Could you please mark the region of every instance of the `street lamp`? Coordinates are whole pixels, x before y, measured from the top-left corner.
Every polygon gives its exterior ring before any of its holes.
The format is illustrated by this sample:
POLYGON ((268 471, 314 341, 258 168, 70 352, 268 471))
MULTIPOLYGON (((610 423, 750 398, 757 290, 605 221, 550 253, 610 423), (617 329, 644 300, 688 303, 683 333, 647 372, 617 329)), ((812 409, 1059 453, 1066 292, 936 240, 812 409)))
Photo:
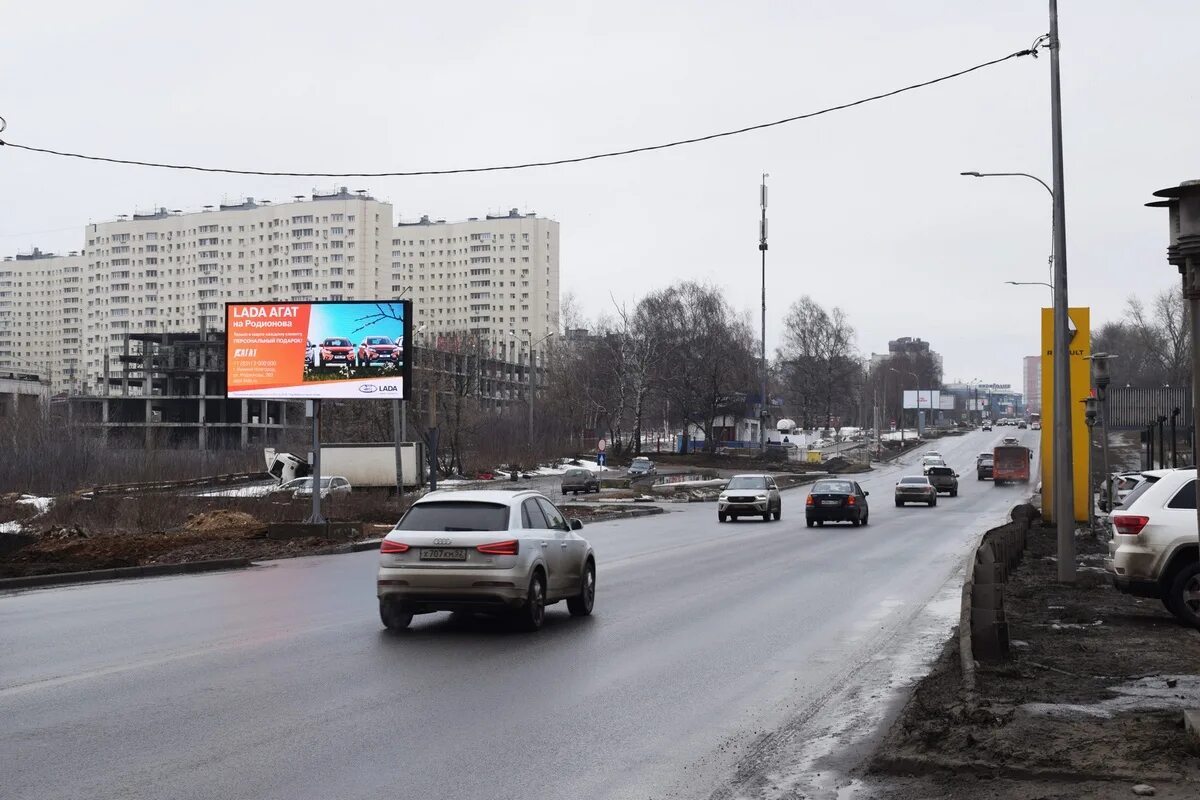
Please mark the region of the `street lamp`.
MULTIPOLYGON (((1189 303, 1191 322, 1193 432, 1192 464, 1200 463, 1195 452, 1200 448, 1200 382, 1200 180, 1190 180, 1176 186, 1154 192, 1155 196, 1165 199, 1146 204, 1152 207, 1166 207, 1169 213, 1169 232, 1168 263, 1177 267, 1182 278, 1182 293, 1189 303)), ((1200 533, 1200 504, 1197 504, 1198 528, 1200 533)))
POLYGON ((1005 281, 1006 284, 1017 286, 1038 285, 1048 287, 1051 291, 1051 296, 1052 304, 1054 295, 1053 290, 1053 285, 1047 282, 1027 281, 1005 281))
POLYGON ((1054 453, 1053 474, 1053 514, 1056 525, 1058 556, 1058 579, 1063 582, 1075 582, 1074 505, 1074 483, 1072 470, 1069 333, 1070 320, 1068 310, 1064 203, 1058 61, 1059 47, 1056 0, 1051 0, 1051 14, 1048 46, 1051 51, 1052 149, 1055 190, 1043 180, 1029 173, 1017 172, 986 173, 976 171, 960 172, 964 176, 979 178, 992 177, 1019 177, 1035 181, 1047 191, 1052 200, 1052 251, 1049 261, 1052 267, 1053 343, 1052 352, 1056 354, 1053 376, 1053 423, 1052 438, 1054 453))

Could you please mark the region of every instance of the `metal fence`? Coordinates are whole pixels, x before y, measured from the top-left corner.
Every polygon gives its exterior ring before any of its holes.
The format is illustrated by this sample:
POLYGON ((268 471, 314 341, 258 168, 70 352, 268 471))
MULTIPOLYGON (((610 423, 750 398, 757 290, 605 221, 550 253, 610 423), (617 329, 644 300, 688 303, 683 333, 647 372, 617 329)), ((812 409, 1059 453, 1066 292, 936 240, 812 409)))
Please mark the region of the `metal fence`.
POLYGON ((1180 387, 1141 388, 1137 387, 1114 388, 1110 386, 1107 393, 1108 421, 1110 430, 1140 430, 1157 421, 1160 416, 1171 419, 1173 412, 1178 409, 1176 423, 1184 430, 1190 426, 1192 418, 1192 401, 1190 388, 1180 387))

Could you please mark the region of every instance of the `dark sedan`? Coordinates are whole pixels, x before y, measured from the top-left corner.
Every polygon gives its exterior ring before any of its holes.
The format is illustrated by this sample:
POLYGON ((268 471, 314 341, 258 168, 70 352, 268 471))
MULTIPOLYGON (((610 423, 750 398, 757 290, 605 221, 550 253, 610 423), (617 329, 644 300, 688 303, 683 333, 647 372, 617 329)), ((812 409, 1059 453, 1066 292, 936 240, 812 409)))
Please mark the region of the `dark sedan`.
POLYGON ((855 482, 847 480, 821 480, 814 485, 806 501, 806 526, 822 525, 826 522, 849 522, 855 526, 868 524, 869 510, 866 498, 869 493, 865 491, 855 482))
POLYGON ((563 476, 561 483, 561 491, 564 495, 568 493, 577 494, 581 492, 588 493, 600 493, 600 481, 595 472, 584 468, 569 469, 563 476))

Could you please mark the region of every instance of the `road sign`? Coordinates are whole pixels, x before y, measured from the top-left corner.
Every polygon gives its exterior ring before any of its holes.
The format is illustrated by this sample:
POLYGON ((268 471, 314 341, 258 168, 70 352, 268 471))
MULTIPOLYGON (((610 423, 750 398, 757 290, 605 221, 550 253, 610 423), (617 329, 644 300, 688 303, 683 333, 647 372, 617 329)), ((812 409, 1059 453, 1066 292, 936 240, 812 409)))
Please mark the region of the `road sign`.
POLYGON ((602 451, 597 453, 597 461, 596 463, 600 466, 606 466, 606 454, 602 451))
POLYGON ((604 452, 606 449, 606 444, 607 444, 606 440, 600 439, 597 445, 597 450, 600 452, 604 452))

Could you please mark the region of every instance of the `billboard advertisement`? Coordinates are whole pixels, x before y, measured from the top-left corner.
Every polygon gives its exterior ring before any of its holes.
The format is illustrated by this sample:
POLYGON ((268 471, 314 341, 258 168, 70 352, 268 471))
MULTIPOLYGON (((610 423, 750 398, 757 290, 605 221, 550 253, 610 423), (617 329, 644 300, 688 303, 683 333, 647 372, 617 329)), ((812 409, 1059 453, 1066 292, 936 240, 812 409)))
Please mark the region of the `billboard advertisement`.
POLYGON ((408 399, 411 379, 411 301, 371 301, 226 303, 226 395, 230 398, 310 399, 408 399))
POLYGON ((940 408, 940 390, 935 390, 923 389, 918 391, 914 390, 905 390, 903 393, 903 407, 906 409, 921 409, 930 410, 940 408))
POLYGON ((939 396, 939 404, 938 409, 952 411, 956 408, 956 399, 954 395, 949 394, 939 396))

